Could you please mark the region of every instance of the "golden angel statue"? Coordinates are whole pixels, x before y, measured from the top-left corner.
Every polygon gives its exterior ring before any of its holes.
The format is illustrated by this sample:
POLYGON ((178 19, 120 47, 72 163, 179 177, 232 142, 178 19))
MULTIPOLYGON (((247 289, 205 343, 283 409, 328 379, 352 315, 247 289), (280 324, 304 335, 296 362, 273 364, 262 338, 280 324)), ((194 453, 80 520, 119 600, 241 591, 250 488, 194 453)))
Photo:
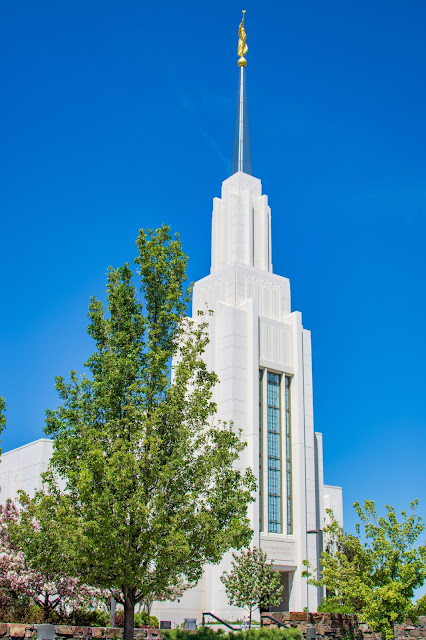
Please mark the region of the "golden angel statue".
POLYGON ((248 50, 248 47, 246 43, 246 33, 244 27, 244 15, 246 11, 243 9, 243 15, 242 20, 239 26, 239 36, 237 54, 240 57, 238 61, 238 66, 246 66, 247 62, 244 56, 245 56, 248 50))

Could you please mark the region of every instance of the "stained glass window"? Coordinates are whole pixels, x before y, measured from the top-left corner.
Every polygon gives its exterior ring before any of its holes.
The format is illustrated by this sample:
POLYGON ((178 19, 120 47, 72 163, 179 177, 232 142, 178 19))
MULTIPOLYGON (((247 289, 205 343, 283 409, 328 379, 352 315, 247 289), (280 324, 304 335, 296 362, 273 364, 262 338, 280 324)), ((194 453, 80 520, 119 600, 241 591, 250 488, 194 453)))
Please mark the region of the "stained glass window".
POLYGON ((281 504, 281 446, 280 391, 280 375, 268 372, 267 377, 267 417, 268 439, 268 532, 281 533, 282 529, 281 504))
POLYGON ((285 378, 285 420, 286 442, 286 485, 287 489, 286 493, 287 511, 287 534, 293 534, 292 519, 292 490, 291 455, 291 413, 290 390, 291 379, 287 376, 285 378))

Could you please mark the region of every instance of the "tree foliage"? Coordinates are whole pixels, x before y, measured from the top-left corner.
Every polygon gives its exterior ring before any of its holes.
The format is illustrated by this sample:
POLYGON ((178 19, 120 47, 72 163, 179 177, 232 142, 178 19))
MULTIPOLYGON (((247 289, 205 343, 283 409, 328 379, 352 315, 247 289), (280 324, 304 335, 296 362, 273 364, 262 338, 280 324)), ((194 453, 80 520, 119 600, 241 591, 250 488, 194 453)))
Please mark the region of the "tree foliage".
MULTIPOLYGON (((19 511, 14 502, 9 500, 5 505, 0 505, 0 612, 12 612, 26 605, 31 602, 41 609, 44 621, 51 621, 53 613, 66 616, 70 610, 86 608, 97 604, 109 594, 83 584, 78 578, 63 574, 59 575, 48 569, 40 570, 37 562, 30 563, 25 552, 25 545, 20 545, 29 536, 26 527, 21 527, 21 522, 26 516, 25 508, 19 511)), ((38 521, 32 517, 28 523, 34 534, 31 538, 36 539, 42 544, 37 553, 53 556, 52 545, 47 532, 42 532, 38 521)), ((44 562, 43 567, 49 566, 49 562, 44 562)))
POLYGON ((225 572, 220 578, 225 586, 229 601, 233 605, 247 609, 249 613, 249 627, 251 627, 251 619, 253 609, 279 605, 282 599, 283 587, 280 583, 281 579, 280 572, 272 570, 271 565, 272 561, 268 561, 265 553, 260 549, 254 547, 243 551, 240 555, 233 553, 232 569, 229 573, 225 572))
POLYGON ((426 594, 423 595, 423 596, 418 599, 415 605, 415 608, 414 612, 416 617, 419 616, 426 616, 426 594))
POLYGON ((183 593, 189 586, 189 584, 184 582, 182 578, 178 579, 174 583, 162 588, 161 590, 154 590, 143 600, 143 604, 146 608, 146 611, 150 616, 152 607, 154 602, 175 601, 182 597, 183 593))
POLYGON ((412 601, 414 591, 423 584, 426 578, 426 544, 418 544, 418 539, 424 529, 422 519, 416 515, 418 500, 413 500, 410 513, 402 510, 400 521, 393 507, 386 505, 386 517, 378 516, 374 501, 365 501, 363 507, 357 501, 354 506, 360 521, 356 525, 356 535, 345 533, 330 512, 331 522, 324 531, 327 542, 326 548, 321 557, 321 581, 314 578, 315 573, 306 561, 307 570, 304 574, 311 584, 326 587, 327 597, 322 609, 328 605, 335 610, 357 613, 376 631, 381 632, 385 638, 393 638, 393 623, 401 622, 415 613, 412 601))
POLYGON ((185 285, 187 260, 178 237, 172 238, 168 227, 164 226, 154 232, 141 230, 138 237, 137 274, 128 265, 108 271, 107 308, 95 297, 90 300, 88 331, 97 348, 86 364, 89 374, 80 377, 72 370, 69 381, 56 377, 56 387, 62 403, 57 410, 46 412, 46 433, 54 442, 50 472, 45 475, 49 491, 37 495, 34 504, 40 506, 60 535, 68 563, 90 584, 112 589, 125 610, 124 640, 132 640, 135 603, 151 600, 152 595, 199 580, 204 562, 219 562, 225 550, 248 544, 251 534, 246 508, 255 485, 253 474, 235 469, 234 464, 244 446, 230 424, 215 423, 212 390, 217 378, 204 364, 203 351, 208 341, 204 316, 195 322, 185 317, 191 291, 185 285), (59 478, 65 479, 66 489, 61 492, 59 478), (139 292, 134 283, 139 280, 139 292))

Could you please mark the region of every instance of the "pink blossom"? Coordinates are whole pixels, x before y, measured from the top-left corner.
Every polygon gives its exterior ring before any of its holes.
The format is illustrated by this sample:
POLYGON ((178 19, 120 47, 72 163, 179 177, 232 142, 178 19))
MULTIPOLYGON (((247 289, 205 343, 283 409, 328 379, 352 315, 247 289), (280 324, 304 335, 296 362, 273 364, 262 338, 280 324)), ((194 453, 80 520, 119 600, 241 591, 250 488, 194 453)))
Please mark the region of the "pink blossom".
MULTIPOLYGON (((111 592, 94 588, 84 584, 77 578, 70 576, 49 575, 31 568, 24 554, 12 540, 8 530, 11 525, 19 525, 20 519, 20 513, 15 503, 9 501, 4 505, 0 505, 0 607, 8 607, 16 596, 26 596, 30 598, 47 612, 57 609, 65 611, 85 607, 99 606, 100 601, 109 597, 111 592)), ((40 524, 34 518, 33 525, 35 531, 40 531, 40 524)))

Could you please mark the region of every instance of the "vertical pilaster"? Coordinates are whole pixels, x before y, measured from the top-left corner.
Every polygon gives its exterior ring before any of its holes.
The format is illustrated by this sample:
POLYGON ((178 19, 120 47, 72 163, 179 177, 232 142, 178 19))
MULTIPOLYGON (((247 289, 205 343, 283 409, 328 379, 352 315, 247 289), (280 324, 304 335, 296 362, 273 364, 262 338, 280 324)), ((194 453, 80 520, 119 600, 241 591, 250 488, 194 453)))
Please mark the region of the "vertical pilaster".
POLYGON ((248 508, 248 515, 252 523, 253 531, 253 545, 260 546, 260 530, 259 513, 260 509, 259 500, 259 487, 261 480, 259 473, 259 367, 258 310, 258 305, 257 300, 253 298, 241 305, 241 310, 246 312, 247 316, 247 400, 248 407, 247 420, 247 431, 246 435, 247 443, 247 457, 258 484, 258 490, 256 493, 256 501, 250 504, 248 508))
POLYGON ((297 568, 294 583, 295 597, 299 611, 308 605, 308 593, 306 580, 300 577, 303 560, 308 557, 307 540, 306 488, 305 431, 304 385, 303 374, 303 350, 301 313, 294 312, 287 318, 292 327, 293 361, 294 372, 291 389, 292 423, 292 450, 293 472, 293 502, 294 534, 297 541, 296 552, 296 560, 297 568))
MULTIPOLYGON (((305 453, 306 495, 306 521, 307 531, 317 531, 316 491, 315 452, 315 444, 313 414, 312 360, 311 347, 311 339, 310 332, 303 328, 302 333, 303 361, 303 381, 304 403, 305 453)), ((307 534, 307 558, 315 568, 318 565, 318 533, 307 534)), ((313 610, 316 610, 318 603, 318 589, 312 585, 308 585, 308 607, 313 610)))

